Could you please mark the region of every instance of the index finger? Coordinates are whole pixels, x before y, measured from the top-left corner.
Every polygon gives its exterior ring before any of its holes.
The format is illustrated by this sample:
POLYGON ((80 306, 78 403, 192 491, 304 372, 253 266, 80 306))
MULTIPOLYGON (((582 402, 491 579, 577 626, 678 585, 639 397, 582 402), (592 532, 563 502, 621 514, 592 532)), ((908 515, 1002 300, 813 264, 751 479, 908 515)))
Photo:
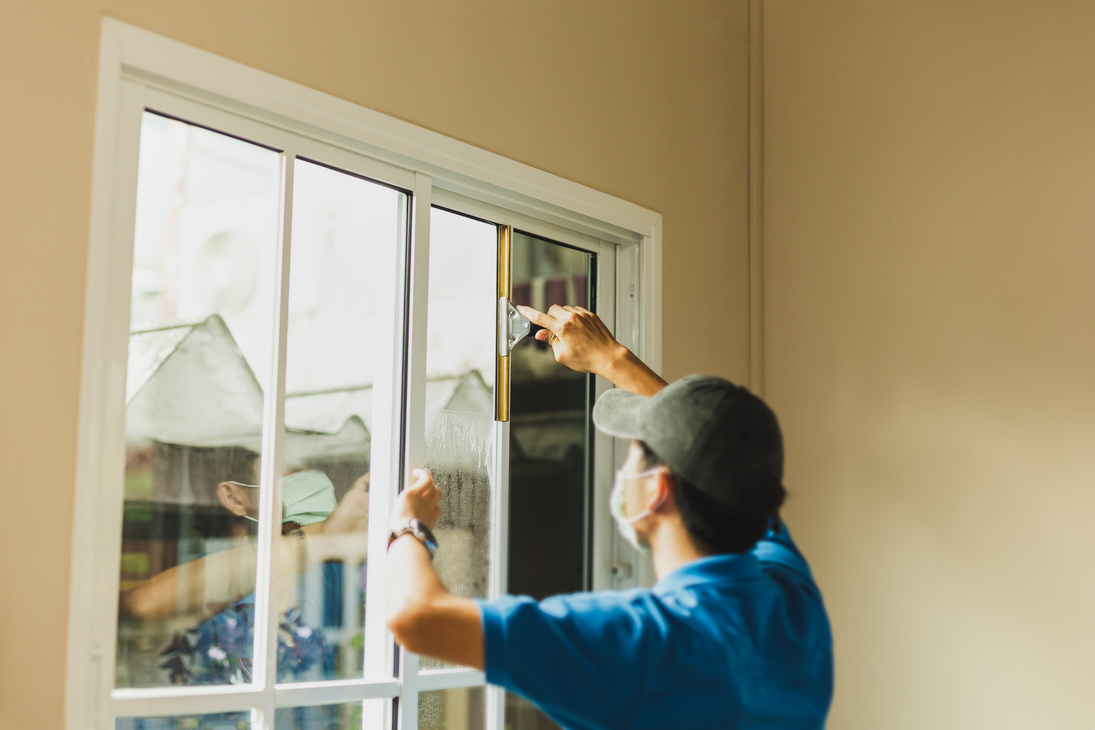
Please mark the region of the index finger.
POLYGON ((555 332, 557 327, 561 323, 557 319, 547 314, 526 305, 515 305, 521 314, 534 324, 555 332))

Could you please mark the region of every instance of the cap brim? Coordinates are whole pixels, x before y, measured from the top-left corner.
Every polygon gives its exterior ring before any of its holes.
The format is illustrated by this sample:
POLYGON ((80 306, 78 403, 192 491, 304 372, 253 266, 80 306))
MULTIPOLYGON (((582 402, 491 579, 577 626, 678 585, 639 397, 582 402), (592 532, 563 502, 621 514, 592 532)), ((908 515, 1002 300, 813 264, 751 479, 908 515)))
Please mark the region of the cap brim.
POLYGON ((642 439, 641 428, 644 408, 651 402, 649 398, 615 388, 605 393, 597 400, 592 413, 594 423, 599 430, 614 437, 628 439, 642 439))

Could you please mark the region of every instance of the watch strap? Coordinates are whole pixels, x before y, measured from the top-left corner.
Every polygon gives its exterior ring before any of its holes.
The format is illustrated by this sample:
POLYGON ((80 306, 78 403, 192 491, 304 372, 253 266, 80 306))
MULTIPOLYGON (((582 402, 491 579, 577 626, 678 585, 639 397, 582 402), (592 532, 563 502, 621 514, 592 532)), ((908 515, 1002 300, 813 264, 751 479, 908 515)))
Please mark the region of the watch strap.
POLYGON ((406 534, 411 534, 427 548, 431 561, 438 548, 438 543, 431 530, 419 521, 419 520, 412 518, 403 525, 390 531, 387 545, 389 550, 394 541, 406 534))

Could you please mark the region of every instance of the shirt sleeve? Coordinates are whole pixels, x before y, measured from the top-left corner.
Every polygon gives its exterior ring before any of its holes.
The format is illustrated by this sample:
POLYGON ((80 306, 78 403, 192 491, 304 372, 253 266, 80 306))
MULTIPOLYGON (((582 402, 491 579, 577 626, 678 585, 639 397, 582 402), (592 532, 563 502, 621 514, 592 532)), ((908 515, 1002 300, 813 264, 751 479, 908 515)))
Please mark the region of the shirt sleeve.
POLYGON ((529 597, 506 596, 489 601, 479 601, 484 634, 487 681, 513 691, 536 703, 551 717, 568 728, 627 727, 641 694, 645 670, 645 640, 650 632, 638 594, 606 593, 559 595, 538 603, 529 597))

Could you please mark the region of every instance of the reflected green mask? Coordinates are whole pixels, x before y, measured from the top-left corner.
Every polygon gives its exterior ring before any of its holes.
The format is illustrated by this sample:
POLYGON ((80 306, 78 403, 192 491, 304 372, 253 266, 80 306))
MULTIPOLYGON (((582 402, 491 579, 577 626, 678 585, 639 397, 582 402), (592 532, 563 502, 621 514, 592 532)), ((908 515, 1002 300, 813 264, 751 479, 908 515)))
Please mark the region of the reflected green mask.
POLYGON ((311 524, 328 518, 337 505, 334 486, 325 473, 317 470, 307 470, 286 476, 283 481, 282 497, 284 522, 294 521, 301 525, 311 524))
MULTIPOLYGON (((286 476, 283 480, 282 492, 283 514, 283 522, 295 522, 301 525, 307 525, 327 519, 337 505, 333 484, 324 472, 316 470, 306 470, 286 476)), ((242 486, 257 488, 257 486, 233 482, 242 486)), ((245 515, 248 520, 257 521, 253 516, 245 515)))

